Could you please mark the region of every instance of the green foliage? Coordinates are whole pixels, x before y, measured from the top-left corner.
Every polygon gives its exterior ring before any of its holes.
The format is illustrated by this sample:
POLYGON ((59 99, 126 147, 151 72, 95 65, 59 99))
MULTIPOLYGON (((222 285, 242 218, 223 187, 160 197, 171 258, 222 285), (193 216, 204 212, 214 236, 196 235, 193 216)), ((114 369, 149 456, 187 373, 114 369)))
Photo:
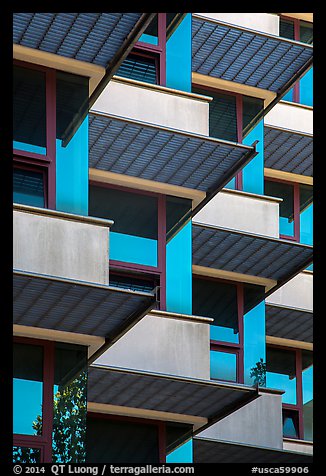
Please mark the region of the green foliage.
POLYGON ((262 358, 260 358, 260 361, 256 363, 255 367, 251 367, 250 377, 254 379, 254 383, 264 387, 266 386, 266 362, 265 364, 262 358))
POLYGON ((83 372, 82 374, 68 385, 59 389, 55 396, 54 403, 53 437, 52 441, 53 453, 53 462, 78 463, 85 462, 86 454, 85 442, 86 436, 86 425, 87 403, 86 391, 87 381, 87 372, 83 372))
MULTIPOLYGON (((83 371, 80 375, 69 384, 58 388, 57 392, 54 396, 52 448, 52 459, 53 463, 81 463, 85 462, 86 456, 86 449, 85 445, 86 433, 87 397, 86 391, 87 387, 87 371, 83 371)), ((13 452, 13 461, 23 463, 36 463, 39 459, 39 450, 31 448, 25 448, 15 446, 13 452)), ((33 428, 35 431, 35 435, 41 435, 43 426, 42 415, 37 415, 36 419, 33 423, 33 428)))

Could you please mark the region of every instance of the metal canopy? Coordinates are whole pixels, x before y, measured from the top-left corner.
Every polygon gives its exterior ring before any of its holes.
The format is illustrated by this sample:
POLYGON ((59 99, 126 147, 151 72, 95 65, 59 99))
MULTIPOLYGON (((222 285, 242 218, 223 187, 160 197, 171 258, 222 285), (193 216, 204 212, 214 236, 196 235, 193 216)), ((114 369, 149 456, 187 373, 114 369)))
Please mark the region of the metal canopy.
POLYGON ((96 365, 92 365, 89 369, 88 380, 88 402, 128 407, 196 416, 207 418, 211 424, 258 397, 258 392, 256 388, 238 384, 229 384, 216 382, 209 380, 194 379, 142 371, 96 365))
POLYGON ((302 75, 311 65, 313 50, 312 46, 299 42, 234 26, 220 21, 209 21, 193 15, 192 20, 192 71, 201 74, 267 90, 280 94, 293 78, 298 74, 302 75))
POLYGON ((38 13, 13 13, 13 42, 23 46, 91 63, 105 67, 111 62, 131 32, 144 14, 140 13, 38 13))
POLYGON ((256 155, 255 147, 246 146, 226 141, 209 138, 205 136, 188 133, 127 119, 112 115, 90 114, 89 119, 89 167, 130 176, 199 190, 209 193, 215 193, 219 190, 245 165, 256 155))
POLYGON ((104 337, 111 340, 116 339, 148 312, 155 304, 155 296, 150 293, 131 291, 103 285, 103 286, 83 282, 28 273, 18 271, 14 271, 13 282, 13 320, 14 324, 104 337))
POLYGON ((305 134, 287 130, 265 126, 264 129, 264 153, 265 167, 307 176, 313 176, 313 135, 305 134))
POLYGON ((313 313, 305 310, 283 307, 276 305, 266 304, 266 335, 270 336, 283 338, 306 342, 313 343, 313 313))
POLYGON ((192 228, 193 248, 193 264, 201 266, 277 280, 280 286, 309 265, 312 261, 313 247, 270 237, 242 232, 225 228, 202 224, 194 223, 192 228))
POLYGON ((221 441, 197 437, 193 439, 193 459, 194 463, 249 463, 253 464, 266 463, 280 463, 289 464, 294 463, 298 464, 303 463, 312 463, 312 456, 308 454, 293 452, 287 450, 275 449, 221 441))

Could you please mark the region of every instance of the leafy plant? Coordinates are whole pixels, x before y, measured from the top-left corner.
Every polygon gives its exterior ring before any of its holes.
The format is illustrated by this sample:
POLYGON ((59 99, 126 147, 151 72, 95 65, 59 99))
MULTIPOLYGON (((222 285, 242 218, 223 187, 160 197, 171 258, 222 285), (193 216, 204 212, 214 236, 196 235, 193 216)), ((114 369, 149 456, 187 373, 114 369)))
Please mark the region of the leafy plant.
POLYGON ((263 358, 260 358, 259 362, 257 362, 255 366, 251 368, 250 377, 254 379, 254 383, 264 387, 266 386, 266 363, 264 363, 263 358))

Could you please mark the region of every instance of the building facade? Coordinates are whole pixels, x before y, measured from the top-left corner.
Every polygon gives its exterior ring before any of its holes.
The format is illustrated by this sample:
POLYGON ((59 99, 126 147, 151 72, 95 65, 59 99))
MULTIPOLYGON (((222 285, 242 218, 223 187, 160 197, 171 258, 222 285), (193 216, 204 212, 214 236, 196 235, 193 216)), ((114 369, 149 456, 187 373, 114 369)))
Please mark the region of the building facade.
POLYGON ((14 453, 14 462, 103 463, 312 463, 313 361, 312 253, 313 249, 312 91, 313 19, 310 13, 15 13, 13 21, 14 88, 13 186, 14 314, 14 453))

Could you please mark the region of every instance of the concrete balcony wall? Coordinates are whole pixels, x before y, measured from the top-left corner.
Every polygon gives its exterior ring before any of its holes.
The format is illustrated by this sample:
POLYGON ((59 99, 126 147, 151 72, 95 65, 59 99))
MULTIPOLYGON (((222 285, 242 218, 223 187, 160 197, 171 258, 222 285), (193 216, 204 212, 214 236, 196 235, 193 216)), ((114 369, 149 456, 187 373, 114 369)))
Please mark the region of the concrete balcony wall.
POLYGON ((122 78, 111 80, 92 107, 91 111, 97 111, 133 119, 197 134, 209 135, 209 97, 197 95, 137 81, 122 78))
POLYGON ((18 270, 34 273, 42 274, 106 285, 109 285, 109 239, 108 226, 113 223, 108 220, 103 220, 54 211, 22 206, 19 205, 13 212, 13 267, 18 270))
POLYGON ((198 434, 198 437, 209 438, 244 444, 262 446, 278 449, 282 449, 283 445, 282 426, 282 411, 281 394, 269 393, 267 389, 266 391, 260 393, 260 397, 251 402, 209 427, 209 428, 198 434))
POLYGON ((272 197, 268 197, 231 190, 224 189, 209 201, 194 217, 194 221, 212 225, 220 226, 237 230, 259 234, 271 237, 279 238, 279 206, 280 200, 272 197))
POLYGON ((139 322, 101 356, 94 363, 162 373, 186 377, 206 379, 210 378, 209 324, 212 320, 160 311, 152 311, 139 322))
POLYGON ((263 13, 254 13, 256 14, 248 13, 197 13, 194 15, 199 15, 207 17, 207 18, 232 24, 236 26, 240 26, 245 28, 252 29, 257 31, 271 34, 275 35, 279 35, 279 17, 277 14, 263 13))
POLYGON ((301 440, 296 441, 294 440, 290 441, 290 439, 284 439, 283 442, 283 449, 285 450, 309 454, 313 455, 313 442, 309 442, 301 440))
POLYGON ((266 299, 266 304, 277 304, 282 306, 289 307, 311 311, 313 310, 313 273, 309 272, 301 272, 269 296, 266 299))
POLYGON ((291 130, 303 133, 313 134, 313 108, 308 106, 280 101, 280 102, 273 107, 265 116, 264 121, 265 126, 272 126, 291 130))

